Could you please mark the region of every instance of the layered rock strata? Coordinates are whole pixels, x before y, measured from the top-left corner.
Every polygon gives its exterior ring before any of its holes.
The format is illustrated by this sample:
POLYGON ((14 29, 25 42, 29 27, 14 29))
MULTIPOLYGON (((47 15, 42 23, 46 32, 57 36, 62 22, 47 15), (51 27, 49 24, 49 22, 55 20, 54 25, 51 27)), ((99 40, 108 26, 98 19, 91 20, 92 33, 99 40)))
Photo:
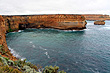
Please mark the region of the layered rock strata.
POLYGON ((85 14, 81 15, 84 16, 86 20, 90 20, 93 21, 96 20, 94 21, 99 20, 110 20, 110 16, 108 15, 96 14, 85 14))
POLYGON ((13 56, 12 55, 10 52, 10 51, 7 46, 6 39, 6 34, 5 36, 6 33, 5 24, 4 20, 2 16, 0 16, 0 54, 3 56, 8 58, 12 60, 16 60, 17 59, 13 56))
POLYGON ((10 29, 14 31, 19 29, 32 28, 52 28, 64 30, 75 30, 73 29, 77 30, 84 29, 86 28, 86 24, 85 19, 83 16, 79 15, 73 15, 61 14, 58 14, 54 15, 31 15, 17 16, 3 16, 4 20, 5 20, 6 30, 7 31, 11 30, 10 29))

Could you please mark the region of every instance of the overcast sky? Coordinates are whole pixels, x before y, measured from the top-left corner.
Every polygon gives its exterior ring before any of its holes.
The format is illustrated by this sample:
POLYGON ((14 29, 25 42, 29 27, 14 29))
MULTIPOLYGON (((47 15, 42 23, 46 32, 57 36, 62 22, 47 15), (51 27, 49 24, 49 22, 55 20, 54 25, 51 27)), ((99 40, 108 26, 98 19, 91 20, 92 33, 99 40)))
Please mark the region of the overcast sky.
POLYGON ((0 0, 0 15, 14 15, 29 14, 109 14, 110 16, 110 0, 0 0))

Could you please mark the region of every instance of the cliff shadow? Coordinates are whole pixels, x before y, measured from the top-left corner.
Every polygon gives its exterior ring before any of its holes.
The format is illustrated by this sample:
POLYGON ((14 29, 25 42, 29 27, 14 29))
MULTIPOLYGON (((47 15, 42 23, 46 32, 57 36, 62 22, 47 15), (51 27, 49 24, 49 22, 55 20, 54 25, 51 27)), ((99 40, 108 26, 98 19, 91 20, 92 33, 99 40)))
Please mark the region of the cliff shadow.
POLYGON ((26 24, 19 24, 19 30, 23 30, 26 29, 26 24))

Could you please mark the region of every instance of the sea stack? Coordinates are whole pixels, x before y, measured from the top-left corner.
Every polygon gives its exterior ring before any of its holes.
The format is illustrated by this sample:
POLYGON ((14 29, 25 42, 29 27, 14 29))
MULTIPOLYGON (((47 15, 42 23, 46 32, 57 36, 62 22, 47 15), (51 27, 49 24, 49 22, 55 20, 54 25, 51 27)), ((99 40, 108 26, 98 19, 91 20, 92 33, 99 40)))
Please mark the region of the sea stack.
POLYGON ((94 25, 105 25, 105 22, 100 20, 101 21, 96 21, 95 20, 94 25))

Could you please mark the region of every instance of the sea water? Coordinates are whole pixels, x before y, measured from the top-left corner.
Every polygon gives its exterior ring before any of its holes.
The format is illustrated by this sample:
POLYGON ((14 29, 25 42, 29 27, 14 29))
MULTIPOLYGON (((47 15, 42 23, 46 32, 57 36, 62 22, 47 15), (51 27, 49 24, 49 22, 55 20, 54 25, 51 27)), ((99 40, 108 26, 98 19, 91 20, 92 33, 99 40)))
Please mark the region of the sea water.
POLYGON ((73 31, 50 29, 26 29, 22 31, 18 32, 10 33, 9 32, 6 36, 7 43, 9 47, 9 48, 14 55, 15 56, 22 59, 26 58, 27 60, 28 61, 36 65, 39 65, 43 67, 53 65, 51 66, 55 66, 55 65, 60 67, 60 70, 63 70, 67 72, 68 73, 110 73, 110 21, 104 21, 107 23, 104 25, 94 25, 94 21, 87 21, 87 29, 86 29, 82 31, 73 31))

